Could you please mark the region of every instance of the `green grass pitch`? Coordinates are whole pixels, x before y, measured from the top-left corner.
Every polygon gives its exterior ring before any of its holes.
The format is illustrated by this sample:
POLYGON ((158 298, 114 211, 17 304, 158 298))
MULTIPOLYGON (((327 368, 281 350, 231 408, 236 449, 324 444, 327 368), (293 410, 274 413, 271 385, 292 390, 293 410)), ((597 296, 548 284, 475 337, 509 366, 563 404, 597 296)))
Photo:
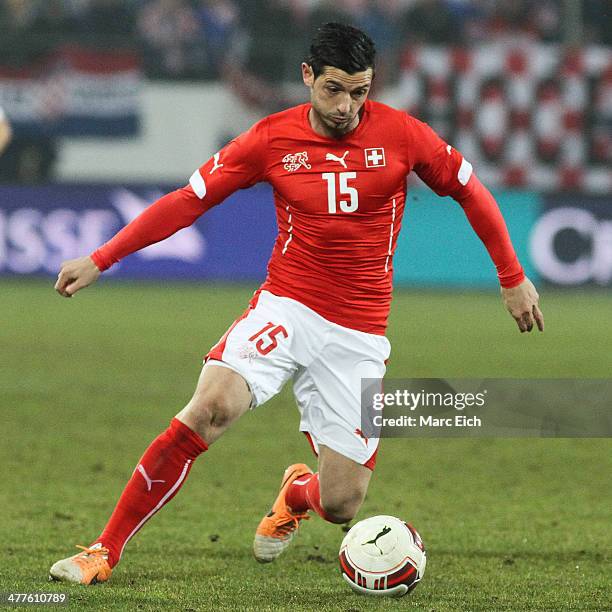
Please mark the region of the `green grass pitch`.
MULTIPOLYGON (((63 609, 128 610, 400 610, 453 611, 612 610, 612 443, 606 439, 432 439, 383 441, 376 471, 360 518, 384 512, 412 520, 429 548, 426 577, 411 595, 401 600, 383 600, 354 595, 342 581, 336 564, 342 530, 315 517, 304 525, 290 550, 274 564, 263 566, 254 562, 250 551, 254 528, 274 497, 284 466, 295 461, 314 462, 306 441, 297 431, 298 417, 289 387, 267 405, 247 415, 197 462, 182 492, 132 540, 110 583, 89 588, 46 583, 49 565, 97 536, 142 451, 189 398, 199 373, 201 357, 243 309, 253 288, 233 287, 102 283, 68 301, 55 295, 51 281, 1 283, 0 288, 0 400, 2 425, 0 507, 0 591, 68 592, 72 602, 63 609)), ((612 370, 612 299, 606 294, 541 292, 547 327, 545 334, 520 335, 495 294, 458 294, 396 291, 389 332, 393 348, 389 377, 609 377, 612 370)))

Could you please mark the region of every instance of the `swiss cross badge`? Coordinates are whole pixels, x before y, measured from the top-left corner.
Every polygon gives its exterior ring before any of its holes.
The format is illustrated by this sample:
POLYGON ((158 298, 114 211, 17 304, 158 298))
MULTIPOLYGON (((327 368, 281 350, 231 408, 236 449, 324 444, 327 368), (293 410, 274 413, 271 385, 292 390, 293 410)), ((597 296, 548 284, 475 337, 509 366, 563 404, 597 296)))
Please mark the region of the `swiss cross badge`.
POLYGON ((364 150, 366 167, 370 168, 377 167, 383 167, 386 165, 385 154, 384 148, 368 148, 364 150))

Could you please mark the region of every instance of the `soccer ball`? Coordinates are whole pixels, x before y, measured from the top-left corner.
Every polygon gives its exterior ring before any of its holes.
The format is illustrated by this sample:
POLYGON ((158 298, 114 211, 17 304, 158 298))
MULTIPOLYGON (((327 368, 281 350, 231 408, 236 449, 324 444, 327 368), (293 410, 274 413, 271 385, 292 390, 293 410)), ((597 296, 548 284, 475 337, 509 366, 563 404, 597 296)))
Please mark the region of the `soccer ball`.
POLYGON ((348 532, 342 542, 339 554, 340 566, 343 577, 353 590, 363 594, 401 597, 413 589, 423 577, 426 564, 426 553, 422 539, 412 525, 392 516, 378 515, 358 522, 348 532))

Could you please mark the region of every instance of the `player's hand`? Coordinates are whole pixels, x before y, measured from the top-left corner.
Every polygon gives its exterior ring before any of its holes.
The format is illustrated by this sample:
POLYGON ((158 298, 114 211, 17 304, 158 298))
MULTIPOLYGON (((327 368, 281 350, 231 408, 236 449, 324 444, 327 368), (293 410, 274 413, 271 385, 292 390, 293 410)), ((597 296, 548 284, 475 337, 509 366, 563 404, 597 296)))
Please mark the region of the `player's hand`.
POLYGON ((60 295, 70 298, 78 291, 88 286, 97 280, 101 273, 89 255, 80 258, 69 260, 62 263, 58 278, 54 288, 60 295))
POLYGON ((531 332, 535 323, 540 331, 544 331, 544 322, 543 315, 539 307, 539 296, 532 282, 527 277, 521 284, 512 288, 502 288, 501 291, 503 301, 507 309, 515 320, 521 332, 531 332))

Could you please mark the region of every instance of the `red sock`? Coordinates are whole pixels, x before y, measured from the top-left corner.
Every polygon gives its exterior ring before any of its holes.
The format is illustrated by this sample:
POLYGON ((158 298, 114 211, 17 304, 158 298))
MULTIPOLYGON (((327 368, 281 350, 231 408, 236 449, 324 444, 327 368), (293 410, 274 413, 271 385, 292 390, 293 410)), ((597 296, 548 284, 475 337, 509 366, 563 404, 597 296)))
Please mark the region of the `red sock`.
POLYGON ((288 488, 286 496, 286 501, 290 508, 295 512, 304 512, 309 509, 314 511, 326 521, 334 523, 342 523, 347 522, 327 513, 322 507, 320 497, 319 476, 318 472, 310 475, 297 478, 288 488))
POLYGON ((126 544, 154 514, 174 497, 184 482, 196 457, 208 448, 200 436, 174 417, 167 430, 155 439, 144 453, 126 486, 103 532, 95 542, 101 542, 109 551, 109 563, 113 568, 119 561, 126 544))

